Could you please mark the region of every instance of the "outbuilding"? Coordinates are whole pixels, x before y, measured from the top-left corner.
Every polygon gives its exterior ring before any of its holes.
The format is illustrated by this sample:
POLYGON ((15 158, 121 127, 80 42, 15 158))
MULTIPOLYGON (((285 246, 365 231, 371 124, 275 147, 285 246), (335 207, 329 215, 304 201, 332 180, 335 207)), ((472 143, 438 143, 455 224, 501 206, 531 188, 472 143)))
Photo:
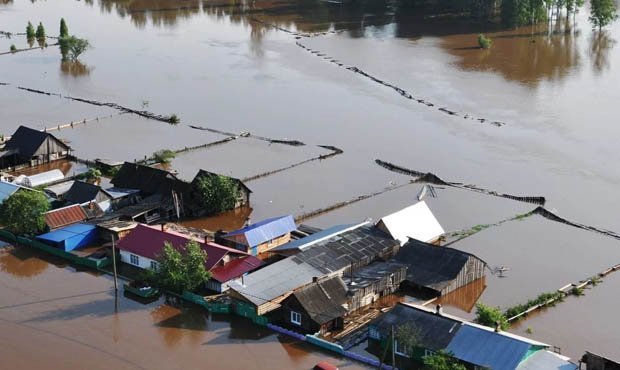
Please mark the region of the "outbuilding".
POLYGON ((85 247, 93 242, 97 239, 97 231, 95 226, 79 223, 50 232, 36 237, 36 239, 46 244, 63 250, 67 252, 85 247))

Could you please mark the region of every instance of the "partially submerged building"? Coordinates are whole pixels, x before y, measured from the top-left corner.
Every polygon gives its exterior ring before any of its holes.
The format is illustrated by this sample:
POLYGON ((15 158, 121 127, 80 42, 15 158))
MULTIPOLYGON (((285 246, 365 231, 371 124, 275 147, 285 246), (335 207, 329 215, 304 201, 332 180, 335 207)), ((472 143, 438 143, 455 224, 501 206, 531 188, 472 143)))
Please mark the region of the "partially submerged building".
POLYGON ((407 274, 405 284, 428 292, 435 296, 444 295, 485 276, 486 262, 472 254, 448 247, 440 247, 413 239, 411 240, 401 247, 394 259, 399 262, 408 265, 407 274))
POLYGON ((565 357, 548 351, 549 345, 523 337, 468 322, 460 318, 443 313, 439 306, 435 311, 421 306, 400 303, 389 312, 369 324, 369 351, 381 357, 386 347, 391 345, 391 331, 408 325, 410 332, 416 337, 417 345, 413 348, 407 348, 395 338, 394 347, 397 367, 404 368, 421 365, 424 357, 442 350, 446 352, 470 369, 519 370, 531 369, 566 370, 574 370, 578 368, 565 357))
POLYGON ((382 218, 377 223, 377 227, 384 231, 403 244, 404 244, 411 238, 425 242, 434 244, 439 242, 441 237, 445 232, 424 200, 417 203, 382 218))
POLYGON ((36 239, 46 244, 63 250, 67 252, 79 249, 87 246, 97 240, 97 231, 95 226, 81 223, 77 223, 70 226, 65 227, 37 236, 36 239))
POLYGON ((363 308, 377 301, 383 297, 387 296, 395 292, 406 277, 407 265, 396 262, 385 262, 379 261, 371 264, 342 277, 348 289, 349 298, 347 307, 350 312, 363 308))
MULTIPOLYGON (((249 205, 250 201, 250 196, 252 192, 250 188, 244 183, 239 179, 228 176, 218 174, 201 169, 195 176, 191 183, 192 189, 196 189, 196 184, 201 178, 205 178, 217 176, 223 176, 228 178, 235 184, 237 192, 237 197, 236 202, 234 208, 238 208, 244 206, 249 205)), ((194 194, 192 194, 192 198, 196 198, 194 194)))
POLYGON ((34 166, 65 158, 68 156, 71 149, 66 143, 49 133, 34 129, 21 125, 6 143, 0 153, 0 168, 27 166, 34 166))
POLYGON ((586 365, 586 370, 620 370, 620 357, 614 360, 607 356, 605 356, 588 351, 587 350, 582 358, 582 362, 586 365))
POLYGON ((221 238, 221 243, 243 251, 255 256, 266 257, 272 249, 287 243, 291 240, 291 232, 297 229, 292 215, 283 216, 266 219, 238 230, 227 233, 217 238, 219 242, 221 238))

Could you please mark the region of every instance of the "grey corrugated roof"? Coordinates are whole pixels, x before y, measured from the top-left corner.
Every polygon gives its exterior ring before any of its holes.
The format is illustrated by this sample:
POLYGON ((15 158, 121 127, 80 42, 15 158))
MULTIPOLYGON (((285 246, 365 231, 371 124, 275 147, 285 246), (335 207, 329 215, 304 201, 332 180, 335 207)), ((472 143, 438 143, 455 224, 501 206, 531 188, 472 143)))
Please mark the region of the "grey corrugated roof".
POLYGON ((427 287, 439 291, 448 286, 464 267, 470 256, 477 257, 471 254, 456 249, 445 247, 440 247, 419 241, 411 238, 399 251, 394 259, 408 265, 407 277, 407 281, 417 285, 427 287))
POLYGON ((574 370, 578 368, 578 366, 564 359, 560 356, 547 350, 540 350, 521 363, 520 363, 516 370, 574 370))
POLYGON ((258 306, 291 292, 299 287, 312 282, 313 278, 322 276, 321 272, 310 265, 293 261, 292 258, 288 258, 246 275, 243 280, 243 284, 235 282, 228 283, 231 288, 241 294, 247 299, 258 306))
POLYGON ((369 326, 373 327, 381 333, 382 337, 387 337, 392 327, 398 327, 408 323, 412 326, 416 334, 419 346, 435 351, 446 348, 452 339, 463 326, 460 321, 426 311, 410 306, 402 304, 398 304, 388 313, 371 322, 369 326))
POLYGON ((349 289, 354 290, 365 287, 383 278, 399 271, 407 268, 408 265, 397 262, 376 262, 355 271, 352 279, 350 275, 344 276, 343 277, 344 282, 348 285, 349 289), (351 284, 351 279, 354 283, 351 284))
POLYGON ((225 238, 243 234, 245 237, 250 247, 254 247, 289 233, 297 229, 293 217, 289 215, 266 219, 232 232, 226 234, 221 237, 225 238))
POLYGON ((316 232, 308 236, 290 242, 277 247, 271 250, 273 252, 281 251, 298 249, 302 249, 307 246, 311 245, 324 238, 327 238, 340 233, 351 227, 355 226, 355 224, 348 224, 344 225, 338 225, 322 230, 316 232))
POLYGON ((525 357, 532 346, 530 343, 492 331, 469 325, 463 325, 446 348, 454 357, 472 364, 495 370, 515 370, 519 364, 525 357))
POLYGON ((304 308, 307 314, 318 324, 324 324, 336 318, 341 317, 348 312, 342 305, 346 303, 347 299, 347 288, 342 280, 338 275, 330 278, 321 280, 296 290, 293 294, 304 308))

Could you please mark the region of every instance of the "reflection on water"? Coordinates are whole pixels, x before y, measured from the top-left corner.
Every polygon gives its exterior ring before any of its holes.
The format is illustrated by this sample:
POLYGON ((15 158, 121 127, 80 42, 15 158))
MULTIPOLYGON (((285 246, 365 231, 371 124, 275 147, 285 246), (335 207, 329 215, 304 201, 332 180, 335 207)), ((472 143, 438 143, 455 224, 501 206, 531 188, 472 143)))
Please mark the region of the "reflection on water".
POLYGON ((454 306, 468 313, 470 313, 486 288, 486 277, 482 277, 450 293, 439 298, 436 302, 438 304, 454 306))
POLYGON ((595 73, 600 74, 610 67, 609 54, 610 50, 616 42, 607 31, 603 30, 602 31, 592 32, 590 39, 590 49, 592 60, 592 66, 595 73))
POLYGON ((161 305, 154 309, 151 314, 160 334, 168 347, 173 347, 178 346, 182 339, 188 340, 191 345, 198 345, 202 343, 204 336, 204 331, 209 330, 208 326, 207 313, 199 308, 194 306, 183 307, 180 309, 166 305, 161 305))
POLYGON ((61 61, 60 65, 60 69, 63 75, 69 75, 67 76, 77 77, 86 76, 90 74, 91 68, 78 60, 73 61, 65 60, 66 61, 61 61))
POLYGON ((210 231, 214 231, 221 230, 230 231, 239 229, 243 227, 248 223, 250 219, 249 217, 252 212, 252 207, 242 207, 229 211, 224 212, 217 215, 179 222, 182 226, 197 228, 210 231))
POLYGON ((101 10, 108 13, 114 11, 122 18, 129 16, 133 24, 139 28, 144 28, 149 20, 155 26, 174 27, 179 20, 187 19, 195 15, 200 13, 202 2, 199 0, 191 0, 180 2, 176 0, 101 0, 99 3, 101 10))
POLYGON ((48 268, 48 263, 34 256, 32 252, 24 248, 3 247, 0 250, 0 270, 19 278, 31 278, 40 274, 48 268))

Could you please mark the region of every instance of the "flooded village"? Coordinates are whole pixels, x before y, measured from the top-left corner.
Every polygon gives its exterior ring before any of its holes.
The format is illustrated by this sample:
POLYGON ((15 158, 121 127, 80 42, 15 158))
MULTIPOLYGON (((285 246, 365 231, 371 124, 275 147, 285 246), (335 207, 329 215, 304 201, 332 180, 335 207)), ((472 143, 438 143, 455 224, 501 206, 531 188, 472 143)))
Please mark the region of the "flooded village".
POLYGON ((0 214, 0 368, 131 369, 211 368, 216 369, 372 369, 615 369, 620 367, 620 325, 615 318, 620 280, 620 230, 615 213, 620 201, 614 194, 620 182, 614 108, 620 98, 617 41, 620 22, 592 28, 589 1, 575 12, 558 10, 550 20, 528 26, 506 26, 495 20, 473 20, 451 7, 452 13, 405 0, 309 1, 128 0, 46 1, 0 0, 0 214), (85 38, 91 46, 78 57, 66 53, 61 18, 70 37, 85 38), (25 33, 27 23, 46 25, 40 44, 25 33), (478 47, 480 33, 493 40, 490 49, 478 47), (432 360, 446 361, 448 367, 432 367, 432 360))

